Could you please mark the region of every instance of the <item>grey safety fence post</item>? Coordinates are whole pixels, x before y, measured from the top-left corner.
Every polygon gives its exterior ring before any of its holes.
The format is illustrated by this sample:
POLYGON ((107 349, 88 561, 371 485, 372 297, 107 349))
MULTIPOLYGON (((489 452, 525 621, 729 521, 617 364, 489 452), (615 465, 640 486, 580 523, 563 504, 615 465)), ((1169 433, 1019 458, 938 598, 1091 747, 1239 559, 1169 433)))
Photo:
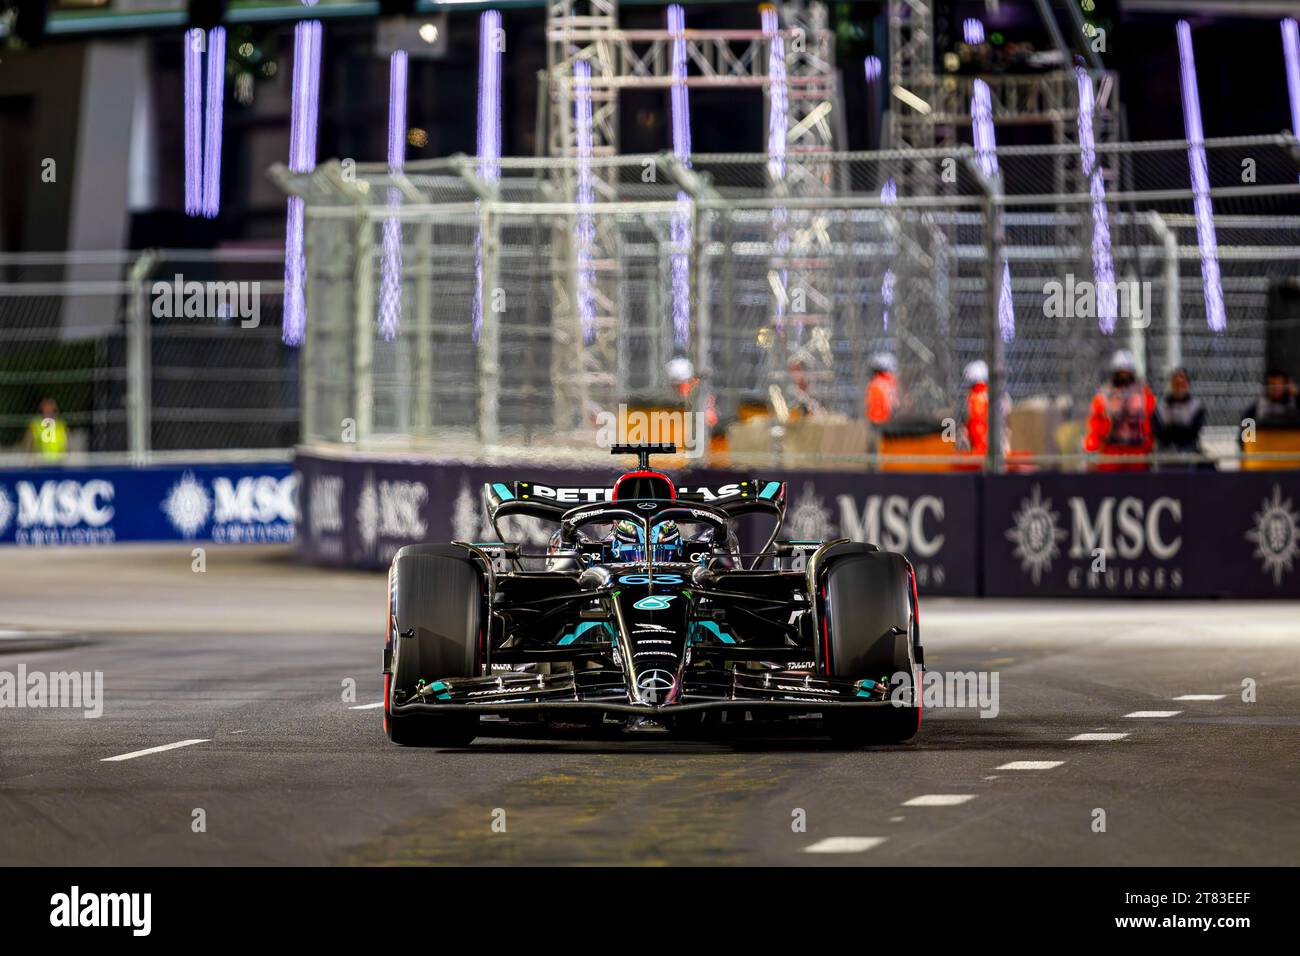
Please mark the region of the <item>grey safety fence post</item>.
MULTIPOLYGON (((318 377, 313 361, 311 346, 311 330, 310 325, 303 342, 298 345, 298 384, 299 418, 298 441, 307 444, 316 439, 316 392, 318 377)), ((299 178, 310 179, 315 173, 300 174, 292 172, 284 163, 276 162, 267 169, 267 177, 288 197, 297 196, 304 200, 304 257, 307 264, 301 294, 305 303, 316 298, 307 292, 313 281, 315 254, 312 229, 308 227, 305 216, 310 190, 299 178)), ((282 315, 282 325, 289 317, 286 309, 282 315)), ((287 283, 284 290, 287 299, 287 283)))
MULTIPOLYGON (((411 404, 412 434, 422 438, 430 437, 432 430, 432 369, 433 365, 432 318, 434 307, 432 284, 433 238, 433 222, 429 212, 424 212, 411 224, 414 232, 414 255, 405 257, 404 273, 413 278, 415 293, 412 321, 414 340, 414 359, 411 376, 414 383, 411 404)), ((392 187, 400 193, 402 203, 420 207, 425 206, 426 198, 402 170, 387 172, 392 187)), ((405 232, 408 216, 399 216, 398 220, 405 232)))
POLYGON ((131 263, 128 273, 129 287, 131 291, 126 324, 127 372, 126 391, 126 407, 128 427, 127 448, 131 463, 139 465, 147 464, 151 448, 151 313, 148 292, 148 279, 160 258, 157 252, 150 250, 141 254, 131 263))
POLYGON ((695 355, 694 372, 698 381, 692 393, 691 410, 701 413, 697 421, 703 425, 695 440, 702 443, 701 455, 707 455, 711 446, 712 430, 707 414, 709 397, 712 392, 714 372, 712 365, 712 327, 707 294, 710 264, 707 253, 708 231, 707 221, 726 205, 711 184, 711 178, 688 167, 670 153, 659 155, 657 162, 669 179, 691 198, 691 237, 692 277, 691 290, 694 324, 692 340, 695 355))
MULTIPOLYGON (((338 159, 318 165, 316 172, 336 195, 353 204, 355 211, 351 221, 355 232, 353 272, 353 297, 351 417, 355 423, 354 441, 359 444, 369 439, 373 430, 375 393, 373 356, 377 311, 377 298, 375 294, 375 230, 383 221, 369 199, 369 184, 345 175, 338 159)), ((310 219, 311 207, 309 202, 304 212, 307 236, 312 236, 310 219)), ((306 342, 312 341, 314 323, 308 320, 306 342)), ((308 277, 312 276, 312 258, 308 258, 308 277)), ((310 346, 309 356, 315 356, 315 347, 310 346)))
POLYGON ((498 238, 497 231, 499 225, 496 204, 499 192, 496 184, 488 182, 478 175, 472 160, 461 154, 454 158, 456 171, 478 198, 480 215, 481 255, 482 265, 478 292, 481 305, 481 319, 477 355, 479 375, 479 439, 486 448, 493 448, 499 443, 500 376, 500 323, 491 306, 493 289, 497 281, 498 238))
POLYGON ((973 151, 966 151, 966 161, 983 193, 986 303, 985 328, 989 370, 988 418, 989 422, 988 450, 985 465, 986 471, 1000 474, 1005 464, 1004 448, 1005 422, 1002 412, 1006 387, 1005 344, 1002 337, 998 311, 1002 293, 1003 265, 1005 261, 1005 228, 1003 219, 1002 186, 1000 173, 990 177, 980 168, 973 151))
POLYGON ((1158 212, 1152 211, 1147 214, 1147 222, 1163 248, 1164 319, 1166 342, 1166 374, 1182 365, 1181 331, 1180 271, 1179 246, 1177 236, 1158 212))
POLYGON ((376 224, 366 208, 359 208, 356 217, 356 257, 354 277, 354 368, 352 400, 353 419, 356 423, 355 438, 358 443, 366 442, 373 430, 374 396, 374 330, 376 298, 374 294, 374 232, 376 224))

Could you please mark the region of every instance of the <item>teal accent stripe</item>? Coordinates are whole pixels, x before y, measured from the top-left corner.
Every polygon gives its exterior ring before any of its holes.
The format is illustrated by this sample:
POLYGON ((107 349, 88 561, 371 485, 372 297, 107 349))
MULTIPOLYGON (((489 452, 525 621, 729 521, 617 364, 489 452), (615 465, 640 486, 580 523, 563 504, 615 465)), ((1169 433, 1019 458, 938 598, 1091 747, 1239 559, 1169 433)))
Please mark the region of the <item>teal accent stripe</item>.
POLYGON ((722 643, 732 645, 736 644, 735 639, 731 636, 722 632, 716 622, 710 621, 698 621, 694 622, 697 626, 709 631, 717 637, 722 643))
POLYGON ((761 499, 767 499, 772 498, 779 489, 780 485, 779 482, 772 481, 767 483, 763 490, 758 497, 761 499))
POLYGON ((567 646, 572 644, 578 640, 587 631, 593 628, 602 628, 606 627, 606 622, 593 622, 589 621, 578 624, 574 632, 563 636, 558 643, 559 646, 567 646))
POLYGON ((504 483, 493 483, 493 489, 500 498, 504 501, 513 500, 514 495, 504 483))

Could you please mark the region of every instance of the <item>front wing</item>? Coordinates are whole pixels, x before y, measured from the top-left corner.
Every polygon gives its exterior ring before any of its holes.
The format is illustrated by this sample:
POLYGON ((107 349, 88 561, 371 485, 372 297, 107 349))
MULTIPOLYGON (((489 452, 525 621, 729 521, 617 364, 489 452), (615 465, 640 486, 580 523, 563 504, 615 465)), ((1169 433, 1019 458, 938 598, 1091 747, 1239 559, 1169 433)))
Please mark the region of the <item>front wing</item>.
POLYGON ((410 700, 393 706, 393 713, 446 713, 452 710, 471 710, 486 714, 506 714, 519 711, 572 711, 603 712, 653 717, 709 710, 766 710, 817 712, 827 709, 887 707, 896 705, 884 680, 841 680, 814 676, 805 672, 779 670, 760 672, 703 668, 691 668, 671 702, 659 704, 630 703, 623 671, 615 669, 592 669, 554 675, 515 672, 485 677, 441 680, 419 686, 410 700))

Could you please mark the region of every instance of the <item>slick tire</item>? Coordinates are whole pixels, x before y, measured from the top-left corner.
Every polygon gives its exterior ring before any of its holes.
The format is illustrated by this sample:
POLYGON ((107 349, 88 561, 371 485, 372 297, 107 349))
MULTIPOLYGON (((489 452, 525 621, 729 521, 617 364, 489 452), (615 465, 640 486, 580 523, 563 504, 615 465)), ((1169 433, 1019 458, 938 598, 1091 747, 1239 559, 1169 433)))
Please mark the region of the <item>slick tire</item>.
POLYGON ((385 727, 390 740, 403 746, 454 747, 467 746, 477 734, 478 714, 452 711, 446 714, 392 714, 392 707, 414 695, 418 680, 432 681, 476 676, 479 670, 479 641, 487 622, 483 570, 472 552, 458 545, 413 545, 402 548, 394 557, 391 576, 394 592, 390 602, 390 672, 385 703, 385 727))
MULTIPOLYGON (((829 555, 825 570, 819 573, 822 632, 819 636, 828 675, 845 679, 885 679, 892 690, 896 674, 909 674, 911 692, 919 695, 916 647, 919 640, 907 563, 901 554, 876 550, 868 545, 844 545, 829 555)), ((834 741, 851 746, 900 743, 915 737, 920 724, 920 707, 912 705, 828 710, 824 716, 825 728, 834 741)))

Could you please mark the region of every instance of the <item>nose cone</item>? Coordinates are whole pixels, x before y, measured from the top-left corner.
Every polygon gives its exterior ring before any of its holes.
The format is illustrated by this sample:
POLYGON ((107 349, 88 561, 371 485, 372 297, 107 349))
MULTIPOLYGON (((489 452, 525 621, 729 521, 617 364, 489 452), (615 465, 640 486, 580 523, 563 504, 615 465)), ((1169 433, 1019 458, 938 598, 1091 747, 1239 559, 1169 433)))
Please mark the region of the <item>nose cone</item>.
POLYGON ((655 584, 642 584, 645 575, 625 575, 616 585, 618 592, 615 599, 619 622, 619 638, 629 699, 634 703, 656 706, 672 703, 679 697, 682 671, 685 663, 687 626, 690 600, 681 590, 680 575, 656 575, 655 584))
POLYGON ((676 698, 679 686, 677 671, 658 668, 647 668, 638 671, 635 676, 635 684, 641 702, 654 706, 670 703, 676 698))

